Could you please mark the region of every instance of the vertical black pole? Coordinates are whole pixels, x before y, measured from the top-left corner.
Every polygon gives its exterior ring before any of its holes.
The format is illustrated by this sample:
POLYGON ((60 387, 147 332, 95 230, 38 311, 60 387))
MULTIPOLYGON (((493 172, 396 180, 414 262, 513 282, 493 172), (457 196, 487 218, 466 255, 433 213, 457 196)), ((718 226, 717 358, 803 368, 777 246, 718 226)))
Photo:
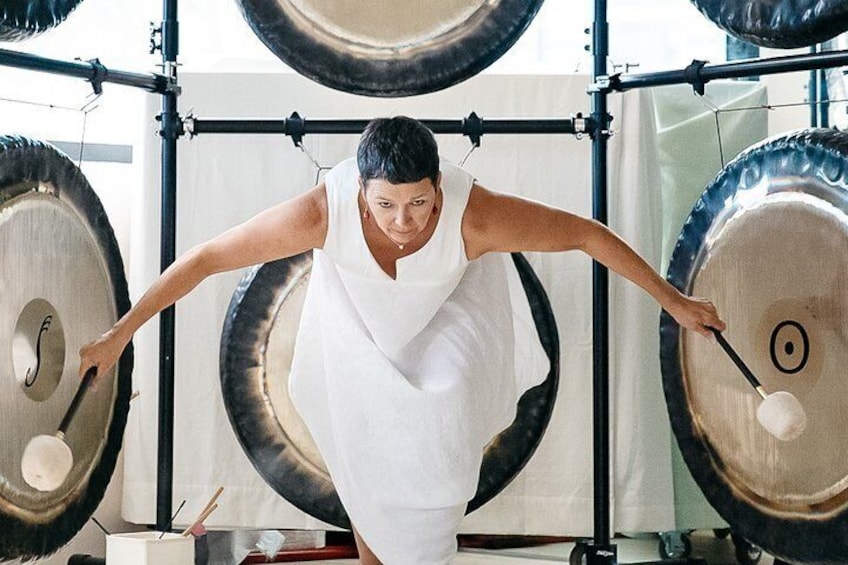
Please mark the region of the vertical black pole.
MULTIPOLYGON (((613 564, 617 563, 615 547, 610 544, 610 481, 609 378, 608 277, 608 270, 597 262, 593 262, 593 417, 594 453, 594 542, 589 548, 587 556, 589 565, 613 564)), ((609 126, 607 107, 608 92, 604 89, 596 89, 592 94, 592 120, 595 125, 592 140, 593 218, 607 225, 607 165, 609 126)), ((594 22, 592 39, 593 67, 593 83, 600 77, 607 76, 608 37, 607 0, 595 0, 594 22)))
MULTIPOLYGON (((810 127, 818 127, 818 106, 817 102, 818 96, 818 74, 817 70, 809 70, 808 93, 808 99, 810 107, 810 127)), ((814 45, 810 47, 810 53, 815 54, 818 48, 814 45)))
POLYGON ((826 128, 830 128, 829 119, 829 97, 827 75, 827 70, 822 69, 818 71, 819 73, 819 92, 818 103, 819 111, 819 127, 826 128))
MULTIPOLYGON (((159 353, 160 357, 159 376, 158 456, 156 529, 163 530, 170 525, 172 510, 173 466, 174 390, 174 357, 175 309, 172 305, 161 313, 160 320, 159 353)), ((177 94, 173 89, 162 95, 162 111, 159 117, 160 122, 162 171, 161 175, 161 232, 160 267, 163 272, 175 259, 176 221, 176 158, 179 116, 177 110, 177 94)), ((171 80, 176 81, 176 65, 178 46, 177 0, 164 0, 164 17, 161 30, 162 46, 163 74, 171 80)))

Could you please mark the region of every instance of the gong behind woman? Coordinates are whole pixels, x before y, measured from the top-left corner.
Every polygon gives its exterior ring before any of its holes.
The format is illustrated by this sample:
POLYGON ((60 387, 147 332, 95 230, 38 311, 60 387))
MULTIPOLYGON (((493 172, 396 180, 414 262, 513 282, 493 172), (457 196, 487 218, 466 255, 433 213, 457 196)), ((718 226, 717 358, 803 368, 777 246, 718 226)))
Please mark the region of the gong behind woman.
MULTIPOLYGON (((325 522, 347 529, 350 523, 315 444, 288 396, 288 379, 296 335, 312 264, 312 253, 307 253, 256 267, 245 276, 233 296, 226 318, 221 344, 221 385, 227 413, 243 448, 256 469, 273 489, 299 509, 325 522)), ((481 506, 501 491, 527 463, 538 445, 551 415, 556 395, 559 371, 559 342, 553 314, 545 292, 525 258, 515 253, 513 259, 526 294, 541 343, 550 361, 550 370, 545 381, 524 394, 518 404, 517 415, 511 426, 494 438, 485 451, 477 493, 468 506, 469 512, 481 506)))
POLYGON ((811 128, 763 142, 743 153, 727 166, 698 200, 680 235, 668 271, 668 279, 683 292, 712 299, 728 326, 724 333, 768 391, 787 390, 799 399, 808 417, 807 429, 796 440, 783 442, 770 435, 757 422, 756 411, 761 399, 714 343, 683 333, 671 317, 662 315, 661 332, 663 381, 672 426, 686 463, 705 496, 736 533, 779 558, 792 562, 837 565, 848 561, 848 348, 848 133, 811 128))

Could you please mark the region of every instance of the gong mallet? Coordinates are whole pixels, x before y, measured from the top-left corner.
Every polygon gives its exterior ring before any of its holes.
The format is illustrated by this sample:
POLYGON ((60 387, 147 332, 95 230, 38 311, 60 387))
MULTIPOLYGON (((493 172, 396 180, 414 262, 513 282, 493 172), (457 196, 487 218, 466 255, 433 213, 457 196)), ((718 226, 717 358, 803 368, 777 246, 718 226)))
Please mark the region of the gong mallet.
POLYGON ((770 394, 766 393, 762 385, 727 341, 719 330, 710 327, 719 344, 733 362, 760 396, 762 400, 757 410, 757 418, 761 425, 771 434, 778 439, 784 441, 791 441, 799 437, 805 429, 807 422, 807 418, 802 406, 796 397, 787 391, 780 391, 770 394))
POLYGON ((70 448, 64 440, 67 430, 77 411, 85 393, 90 386, 97 373, 97 367, 91 367, 86 372, 55 434, 50 435, 44 434, 32 438, 24 450, 21 462, 21 469, 23 477, 26 483, 37 490, 45 492, 54 491, 64 483, 73 466, 73 454, 70 448))

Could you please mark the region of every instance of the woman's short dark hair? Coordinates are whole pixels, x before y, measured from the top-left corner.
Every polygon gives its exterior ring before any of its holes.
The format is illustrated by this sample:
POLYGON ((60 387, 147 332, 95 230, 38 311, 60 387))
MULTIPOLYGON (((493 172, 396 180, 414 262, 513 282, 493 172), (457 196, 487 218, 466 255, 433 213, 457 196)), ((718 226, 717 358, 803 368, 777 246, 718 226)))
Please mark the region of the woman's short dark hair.
POLYGON ((428 178, 436 185, 439 172, 439 161, 438 148, 433 133, 419 121, 405 116, 398 116, 390 118, 378 118, 369 122, 361 137, 357 152, 357 161, 359 172, 363 182, 373 179, 381 179, 393 184, 413 183, 428 178))

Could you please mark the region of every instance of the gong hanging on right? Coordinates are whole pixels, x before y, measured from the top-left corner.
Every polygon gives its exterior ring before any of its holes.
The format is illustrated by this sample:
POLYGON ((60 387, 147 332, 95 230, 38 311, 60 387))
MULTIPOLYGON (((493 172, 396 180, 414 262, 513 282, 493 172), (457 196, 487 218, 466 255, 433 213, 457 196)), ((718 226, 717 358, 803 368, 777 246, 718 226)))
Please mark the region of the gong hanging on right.
POLYGON ((691 0, 694 5, 710 20, 729 34, 742 40, 757 45, 778 48, 794 48, 812 46, 830 39, 848 29, 848 3, 840 0, 691 0))
POLYGON ((778 137, 750 148, 728 165, 705 191, 685 223, 669 265, 668 278, 682 292, 711 299, 727 324, 726 334, 768 391, 786 390, 799 399, 809 420, 806 431, 794 441, 782 442, 759 426, 755 412, 761 400, 715 342, 682 330, 665 312, 661 321, 661 354, 664 388, 672 425, 687 466, 708 500, 739 535, 785 561, 831 565, 848 561, 848 375, 848 133, 812 128, 778 137))

